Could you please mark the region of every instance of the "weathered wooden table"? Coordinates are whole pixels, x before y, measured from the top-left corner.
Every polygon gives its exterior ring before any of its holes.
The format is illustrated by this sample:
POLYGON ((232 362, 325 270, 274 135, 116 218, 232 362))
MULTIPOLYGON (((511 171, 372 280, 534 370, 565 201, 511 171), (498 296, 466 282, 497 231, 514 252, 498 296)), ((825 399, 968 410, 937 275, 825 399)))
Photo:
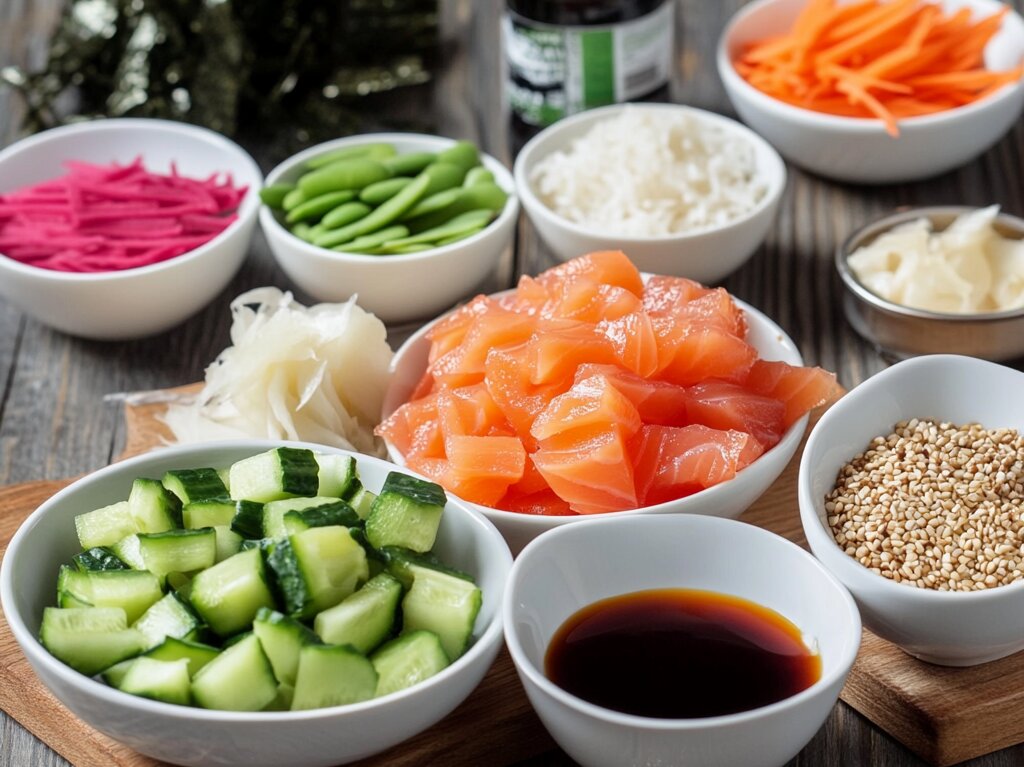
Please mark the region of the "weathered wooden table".
MULTIPOLYGON (((260 285, 291 287, 258 235, 246 265, 226 290, 202 313, 157 339, 123 343, 87 342, 56 333, 28 318, 13 306, 0 302, 0 485, 73 476, 102 467, 121 451, 124 438, 120 404, 103 400, 109 394, 174 386, 201 379, 204 368, 228 342, 228 302, 243 290, 260 285)), ((728 289, 774 318, 794 339, 808 362, 836 371, 845 387, 852 387, 885 366, 885 361, 847 327, 840 309, 841 287, 832 265, 833 247, 854 227, 899 206, 925 204, 999 204, 1010 213, 1024 214, 1024 125, 1019 123, 995 148, 960 170, 917 184, 883 187, 842 186, 793 169, 776 225, 755 257, 724 283, 728 289)), ((437 133, 476 140, 487 151, 510 162, 506 119, 501 110, 499 16, 503 4, 493 0, 441 0, 445 57, 435 86, 404 97, 432 111, 437 133)), ((714 46, 722 26, 743 0, 679 0, 677 44, 679 52, 672 101, 732 115, 714 67, 714 46)), ((923 762, 841 702, 821 730, 792 764, 909 767, 923 762)), ((45 42, 60 7, 60 0, 0 0, 0 64, 40 62, 45 53, 45 42)), ((65 765, 65 761, 0 712, 0 766, 65 765)), ((516 253, 509 255, 487 289, 510 286, 519 273, 535 273, 554 262, 524 217, 518 228, 516 253)), ((0 91, 0 148, 17 139, 18 99, 0 91)), ((1007 767, 1024 764, 1024 745, 971 761, 972 767, 1007 767)), ((534 766, 571 764, 565 755, 554 753, 532 761, 534 766)), ((394 328, 391 337, 399 341, 410 328, 394 328)))

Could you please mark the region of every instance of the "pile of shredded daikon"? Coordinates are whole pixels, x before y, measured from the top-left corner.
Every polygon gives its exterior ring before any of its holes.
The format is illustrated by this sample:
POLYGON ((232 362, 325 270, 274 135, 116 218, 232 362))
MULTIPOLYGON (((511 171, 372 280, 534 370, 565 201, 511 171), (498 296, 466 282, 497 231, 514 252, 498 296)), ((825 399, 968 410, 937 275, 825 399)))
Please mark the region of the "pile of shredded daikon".
POLYGON ((630 106, 615 117, 597 122, 587 133, 572 142, 568 150, 554 152, 541 159, 531 171, 530 180, 538 197, 556 214, 598 232, 627 236, 654 236, 692 232, 727 224, 755 209, 767 192, 766 181, 758 172, 754 149, 749 141, 715 123, 691 115, 630 106))
POLYGON ((929 219, 921 218, 893 228, 848 256, 848 263, 858 280, 871 291, 890 301, 909 307, 938 312, 964 314, 1002 311, 1024 307, 1024 240, 1002 237, 993 225, 999 210, 997 205, 960 215, 945 230, 934 232, 929 219))
POLYGON ((367 454, 383 455, 383 445, 372 433, 379 420, 383 396, 389 380, 389 367, 392 356, 383 322, 357 305, 354 298, 342 304, 321 304, 307 308, 295 302, 290 294, 268 286, 247 292, 232 301, 231 343, 206 370, 205 386, 192 404, 171 405, 164 418, 178 442, 188 442, 245 437, 298 440, 357 450, 367 454))

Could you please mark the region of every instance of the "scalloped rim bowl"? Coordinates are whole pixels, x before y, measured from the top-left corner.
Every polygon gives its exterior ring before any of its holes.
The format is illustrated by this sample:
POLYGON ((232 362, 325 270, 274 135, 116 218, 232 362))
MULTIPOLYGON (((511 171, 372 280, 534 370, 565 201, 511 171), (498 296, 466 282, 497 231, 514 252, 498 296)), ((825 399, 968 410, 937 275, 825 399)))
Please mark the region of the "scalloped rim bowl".
MULTIPOLYGON (((724 517, 737 517, 764 493, 783 471, 795 452, 806 429, 809 416, 805 416, 790 427, 778 444, 740 472, 733 479, 684 498, 652 506, 597 515, 601 518, 684 512, 724 517)), ((429 349, 428 332, 442 317, 425 326, 409 338, 396 352, 391 364, 392 378, 383 400, 382 421, 404 403, 425 371, 429 349)), ((586 520, 587 516, 546 516, 515 513, 462 501, 487 517, 504 536, 514 554, 518 553, 529 541, 548 530, 586 520)), ((734 299, 746 314, 749 327, 748 339, 764 359, 784 361, 793 365, 803 365, 803 360, 795 345, 782 329, 764 314, 738 299, 734 299)), ((404 458, 392 444, 386 443, 389 455, 396 464, 404 465, 404 458)))
POLYGON ((278 767, 283 764, 328 767, 378 753, 433 725, 459 704, 480 683, 502 645, 501 598, 513 560, 506 545, 491 523, 452 497, 442 518, 436 549, 445 562, 476 575, 484 596, 474 644, 460 658, 432 678, 401 692, 355 704, 297 712, 229 712, 174 705, 126 694, 78 673, 48 653, 36 638, 43 607, 52 604, 58 566, 79 550, 73 522, 74 515, 126 498, 136 476, 161 476, 167 469, 224 465, 277 446, 290 445, 324 452, 355 455, 363 482, 377 490, 395 466, 383 460, 320 445, 259 440, 235 440, 165 448, 117 463, 81 478, 43 503, 19 528, 8 547, 0 567, 0 599, 10 628, 36 674, 58 699, 90 726, 138 751, 164 761, 198 767, 278 767))
MULTIPOLYGON (((880 120, 836 116, 788 105, 756 89, 737 73, 732 62, 743 45, 785 32, 807 0, 757 0, 741 8, 727 24, 719 40, 716 56, 718 73, 731 103, 745 123, 765 137, 790 162, 826 177, 857 183, 886 183, 907 182, 935 176, 960 166, 990 147, 1012 127, 1024 107, 1024 81, 1018 81, 973 104, 934 114, 899 120, 900 137, 890 138, 880 120)), ((985 48, 986 65, 999 70, 1016 67, 1024 56, 1024 19, 1012 9, 1004 19, 1002 28, 985 48)), ((941 0, 947 11, 967 7, 988 15, 1004 6, 995 0, 941 0)))
POLYGON ((98 163, 129 162, 140 154, 149 170, 167 173, 173 160, 182 174, 200 178, 216 171, 231 173, 236 184, 250 187, 237 212, 238 219, 208 242, 184 254, 156 264, 130 269, 88 274, 63 272, 26 265, 0 254, 0 294, 38 321, 72 335, 99 340, 116 340, 140 338, 167 330, 202 309, 227 285, 245 260, 256 225, 263 174, 251 156, 229 139, 205 128, 158 119, 117 118, 91 121, 52 129, 22 140, 0 151, 0 194, 62 174, 62 162, 72 159, 98 163))
MULTIPOLYGON (((480 152, 481 163, 493 173, 497 184, 508 193, 508 200, 496 219, 477 234, 449 245, 414 254, 381 256, 343 253, 316 246, 293 235, 266 205, 260 208, 259 220, 273 255, 290 279, 318 301, 342 302, 355 294, 360 305, 387 323, 405 322, 432 316, 449 308, 472 292, 492 273, 511 242, 519 211, 519 203, 512 175, 499 160, 480 152)), ((400 152, 440 151, 455 143, 455 139, 415 133, 376 133, 343 138, 316 145, 285 160, 268 174, 266 183, 295 182, 305 162, 332 150, 369 143, 393 143, 400 152)))
POLYGON ((866 449, 873 438, 889 434, 897 422, 914 418, 931 418, 961 424, 978 421, 988 428, 1009 427, 1024 432, 1024 400, 1018 394, 1024 387, 1024 373, 990 362, 958 355, 930 355, 903 361, 873 376, 840 399, 822 417, 809 436, 800 462, 798 493, 801 523, 812 552, 850 591, 859 606, 865 627, 922 660, 940 665, 967 666, 994 660, 1024 649, 1024 581, 977 592, 944 592, 899 584, 867 569, 837 546, 827 524, 823 498, 832 488, 841 466, 866 449))

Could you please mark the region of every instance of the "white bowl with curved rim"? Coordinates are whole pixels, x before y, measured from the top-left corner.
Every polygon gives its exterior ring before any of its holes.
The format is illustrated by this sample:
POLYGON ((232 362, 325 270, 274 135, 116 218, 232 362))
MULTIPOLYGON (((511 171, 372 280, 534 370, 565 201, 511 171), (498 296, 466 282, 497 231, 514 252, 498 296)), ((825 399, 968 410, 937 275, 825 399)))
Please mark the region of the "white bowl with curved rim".
MULTIPOLYGON (((622 765, 699 765, 703 767, 776 767, 787 762, 814 736, 831 711, 857 654, 862 633, 857 607, 844 587, 811 555, 793 543, 763 529, 737 521, 689 515, 600 518, 553 531, 530 543, 514 563, 503 603, 506 643, 529 699, 552 736, 573 759, 586 767, 618 767, 622 765), (808 648, 819 651, 822 672, 818 680, 799 693, 769 705, 729 715, 687 719, 662 719, 630 715, 589 703, 561 689, 544 675, 544 657, 553 634, 571 615, 598 600, 639 591, 669 588, 697 589, 737 596, 779 613, 801 631, 808 648)), ((621 663, 642 663, 643 659, 623 658, 621 663)), ((722 680, 726 683, 742 684, 742 680, 722 680)))
POLYGON ((828 526, 824 499, 834 486, 840 468, 864 450, 875 437, 890 434, 898 421, 927 418, 959 424, 978 422, 988 428, 1010 427, 1024 432, 1024 400, 1018 395, 1024 388, 1024 373, 990 362, 958 355, 929 355, 903 361, 871 377, 844 396, 825 413, 810 434, 801 459, 798 486, 799 509, 804 532, 813 554, 850 590, 861 611, 865 627, 919 659, 940 665, 969 666, 994 660, 1024 649, 1024 581, 975 592, 943 592, 899 583, 874 573, 843 551, 835 541, 828 526))
POLYGON ((239 145, 205 128, 165 120, 121 118, 79 123, 49 130, 20 141, 0 151, 0 194, 65 174, 62 162, 74 160, 103 164, 114 162, 127 164, 140 155, 149 171, 167 174, 173 162, 183 176, 204 178, 215 172, 230 173, 235 183, 249 188, 237 211, 238 219, 210 241, 182 255, 149 266, 96 273, 62 272, 24 264, 0 253, 0 295, 38 321, 71 335, 100 340, 119 340, 145 337, 172 328, 203 308, 229 283, 247 257, 260 204, 257 193, 264 179, 255 161, 239 145))
MULTIPOLYGON (((684 498, 638 509, 603 513, 600 517, 614 517, 683 512, 724 517, 737 517, 759 498, 780 475, 794 454, 806 429, 809 416, 804 416, 789 428, 778 443, 741 471, 732 479, 684 498)), ((396 352, 391 364, 392 377, 382 404, 382 421, 407 401, 426 370, 430 344, 427 336, 431 328, 444 317, 425 326, 409 338, 396 352)), ((548 530, 587 519, 587 515, 567 516, 551 516, 524 514, 492 508, 463 501, 485 515, 502 533, 515 555, 530 541, 548 530)), ((733 299, 745 313, 748 325, 748 341, 764 359, 802 366, 802 358, 794 343, 779 326, 762 313, 738 299, 733 299)), ((394 445, 387 443, 390 459, 404 466, 404 458, 394 445)))
MULTIPOLYGON (((389 324, 426 318, 446 310, 480 286, 495 269, 502 255, 510 245, 518 216, 519 204, 511 174, 496 158, 480 153, 482 165, 493 174, 496 182, 510 197, 495 220, 478 233, 458 242, 413 254, 381 256, 339 252, 304 241, 290 232, 269 207, 263 206, 259 213, 260 223, 274 257, 288 277, 318 301, 341 302, 356 294, 358 304, 389 324)), ((295 182, 307 161, 334 150, 370 143, 392 143, 399 153, 442 151, 455 143, 454 139, 411 133, 378 133, 343 138, 316 145, 287 159, 267 174, 266 185, 295 182)))
POLYGON ((515 183, 524 208, 542 240, 560 260, 566 261, 589 252, 624 249, 639 269, 647 272, 685 277, 707 284, 717 283, 748 260, 762 243, 772 225, 786 185, 786 167, 776 150, 754 132, 732 119, 707 111, 675 104, 646 103, 613 105, 590 110, 559 121, 542 131, 524 146, 514 164, 515 183), (675 234, 642 237, 617 234, 611 231, 596 231, 587 226, 574 222, 552 210, 535 192, 531 178, 536 164, 553 152, 566 150, 597 123, 614 117, 627 109, 686 116, 748 143, 753 151, 757 175, 765 182, 766 190, 762 198, 747 212, 725 223, 675 234))
MULTIPOLYGON (((718 72, 730 100, 742 120, 768 140, 789 162, 826 177, 858 183, 890 183, 914 181, 940 174, 964 164, 990 147, 1012 127, 1024 108, 1024 81, 1014 82, 971 104, 933 114, 899 120, 899 137, 891 137, 879 119, 836 116, 789 105, 755 88, 739 75, 732 63, 744 46, 787 32, 807 0, 758 0, 740 9, 727 24, 718 43, 716 58, 718 72)), ((985 50, 985 66, 995 70, 1009 70, 1019 65, 1024 57, 1024 19, 1013 10, 1004 18, 1001 30, 990 40, 985 50)), ((1005 6, 995 0, 940 0, 947 13, 966 7, 978 14, 990 15, 1005 6)))
POLYGON ((9 627, 37 676, 56 697, 78 717, 107 736, 158 760, 197 767, 276 767, 287 764, 326 767, 367 757, 389 748, 431 726, 456 707, 480 683, 502 645, 500 602, 512 560, 507 547, 491 523, 455 499, 448 499, 434 550, 443 561, 475 576, 484 596, 472 645, 461 657, 436 675, 406 690, 355 704, 303 711, 246 713, 208 710, 159 702, 124 693, 77 672, 48 653, 37 639, 43 608, 54 603, 58 568, 80 550, 74 527, 74 515, 126 498, 135 476, 161 477, 166 470, 208 466, 219 467, 283 444, 322 452, 354 455, 362 483, 377 492, 394 465, 383 460, 320 445, 257 440, 236 440, 164 448, 107 467, 76 481, 46 501, 25 520, 9 544, 0 567, 0 599, 9 627))

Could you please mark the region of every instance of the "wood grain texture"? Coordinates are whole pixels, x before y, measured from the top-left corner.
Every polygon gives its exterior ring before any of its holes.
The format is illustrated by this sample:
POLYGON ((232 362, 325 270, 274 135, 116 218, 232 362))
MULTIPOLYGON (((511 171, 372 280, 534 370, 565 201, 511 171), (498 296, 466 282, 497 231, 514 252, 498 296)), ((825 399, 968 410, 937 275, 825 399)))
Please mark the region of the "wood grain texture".
MULTIPOLYGON (((262 237, 257 236, 243 271, 205 310, 176 329, 148 341, 106 345, 76 340, 41 327, 12 306, 0 302, 0 485, 78 475, 104 465, 127 445, 119 404, 104 403, 105 394, 176 386, 201 379, 204 368, 228 340, 228 301, 243 290, 262 285, 293 287, 273 261, 262 237)), ((953 203, 978 205, 997 203, 1013 214, 1024 215, 1024 124, 1018 123, 1005 138, 984 155, 960 169, 923 182, 886 187, 838 185, 792 168, 778 219, 765 244, 746 265, 724 283, 731 291, 773 317, 794 339, 807 361, 835 370, 848 388, 885 367, 885 361, 847 327, 839 309, 840 286, 831 266, 833 248, 851 229, 898 206, 953 203)), ((498 0, 441 0, 445 46, 444 67, 425 107, 417 96, 413 108, 430 113, 439 134, 478 139, 485 150, 504 160, 512 160, 501 102, 498 20, 503 4, 498 0)), ((745 0, 678 0, 676 69, 672 100, 734 116, 714 69, 714 48, 720 29, 745 0)), ((921 767, 924 762, 850 707, 840 703, 820 731, 788 767, 921 767)), ((38 64, 45 54, 47 36, 63 0, 0 0, 0 63, 38 64)), ((0 767, 63 766, 68 763, 0 712, 0 767)), ((519 273, 534 273, 554 263, 524 216, 517 229, 517 252, 509 254, 491 284, 504 287, 519 273)), ((16 139, 19 108, 17 99, 0 88, 0 149, 16 139)), ((1016 767, 1024 763, 1024 745, 972 760, 969 767, 1016 767)), ((564 767, 573 763, 555 750, 527 761, 523 767, 564 767)), ((397 343, 413 328, 393 328, 389 338, 397 343)), ((975 725, 983 734, 995 726, 986 718, 975 725)))

